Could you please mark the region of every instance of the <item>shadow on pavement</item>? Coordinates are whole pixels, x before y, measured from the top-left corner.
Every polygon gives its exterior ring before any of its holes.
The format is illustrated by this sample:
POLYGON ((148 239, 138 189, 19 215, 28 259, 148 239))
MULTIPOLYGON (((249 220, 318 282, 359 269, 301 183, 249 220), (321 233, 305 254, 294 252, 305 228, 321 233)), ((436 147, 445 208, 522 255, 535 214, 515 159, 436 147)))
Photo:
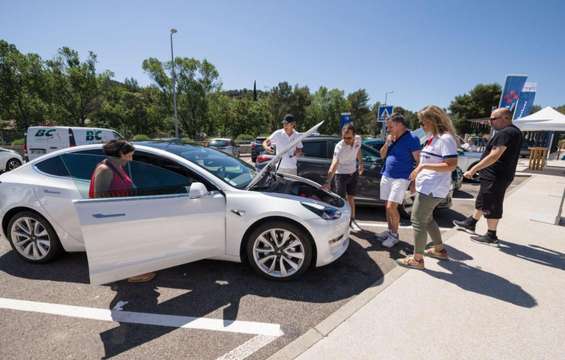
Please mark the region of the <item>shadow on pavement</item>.
MULTIPOLYGON (((312 312, 323 304, 329 304, 323 318, 317 319, 315 315, 312 321, 321 321, 350 298, 368 288, 382 283, 383 271, 377 262, 378 257, 388 256, 387 251, 375 252, 373 247, 366 249, 355 241, 351 241, 348 251, 337 261, 325 267, 311 269, 296 281, 284 282, 271 281, 256 275, 250 267, 242 264, 209 260, 201 261, 159 271, 157 276, 153 281, 143 284, 132 284, 122 281, 108 285, 116 292, 109 305, 111 311, 118 305, 119 310, 194 317, 205 317, 221 309, 226 324, 238 319, 242 298, 250 296, 288 300, 276 305, 268 304, 264 309, 262 300, 253 300, 258 307, 255 311, 263 314, 263 321, 281 322, 285 335, 294 338, 306 330, 293 325, 292 317, 301 316, 291 313, 295 302, 312 303, 300 305, 312 312), (182 295, 160 302, 159 288, 170 288, 186 290, 182 295), (281 314, 288 314, 291 320, 284 324, 281 314)), ((11 275, 27 279, 89 284, 87 259, 84 253, 67 254, 50 264, 31 264, 24 261, 12 250, 0 257, 0 270, 11 275)), ((112 357, 158 338, 171 332, 177 328, 135 324, 121 322, 118 326, 100 334, 105 350, 105 357, 112 357)), ((253 313, 247 305, 245 314, 253 313)), ((390 269, 395 266, 388 261, 390 269)), ((262 321, 256 319, 242 318, 248 320, 262 321)))
POLYGON ((441 272, 425 269, 426 273, 439 279, 447 281, 465 290, 498 299, 521 307, 530 308, 537 306, 537 300, 525 291, 518 285, 511 282, 499 276, 479 269, 458 261, 439 261, 438 265, 449 271, 450 273, 441 272))
POLYGON ((555 268, 562 270, 565 270, 565 254, 557 251, 540 246, 531 244, 528 246, 517 244, 501 240, 499 240, 499 245, 498 249, 504 253, 510 255, 538 264, 555 268))

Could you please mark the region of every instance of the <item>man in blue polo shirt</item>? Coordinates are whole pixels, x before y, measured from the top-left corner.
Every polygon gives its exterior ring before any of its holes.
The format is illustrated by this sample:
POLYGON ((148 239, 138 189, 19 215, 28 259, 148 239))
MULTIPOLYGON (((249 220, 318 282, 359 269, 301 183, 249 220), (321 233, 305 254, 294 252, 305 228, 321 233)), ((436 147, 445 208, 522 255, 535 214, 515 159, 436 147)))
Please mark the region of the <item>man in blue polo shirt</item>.
POLYGON ((380 151, 381 157, 385 159, 380 186, 380 198, 385 201, 388 230, 377 236, 383 242, 383 246, 390 248, 399 242, 398 227, 399 229, 400 216, 398 210, 398 205, 403 203, 406 191, 410 184, 409 176, 417 164, 421 147, 419 139, 409 131, 406 119, 400 114, 394 112, 388 120, 388 125, 390 133, 380 151))

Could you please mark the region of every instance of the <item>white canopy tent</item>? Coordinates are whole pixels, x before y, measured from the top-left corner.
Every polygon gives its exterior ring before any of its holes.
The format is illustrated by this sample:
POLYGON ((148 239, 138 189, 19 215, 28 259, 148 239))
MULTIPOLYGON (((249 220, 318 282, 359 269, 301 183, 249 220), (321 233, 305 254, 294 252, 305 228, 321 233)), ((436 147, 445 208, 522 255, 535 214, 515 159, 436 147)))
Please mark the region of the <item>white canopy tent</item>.
POLYGON ((565 116, 551 107, 546 107, 541 110, 533 114, 515 120, 514 124, 523 131, 565 131, 565 116))
POLYGON ((565 115, 548 106, 533 114, 515 120, 514 123, 521 131, 546 131, 551 132, 551 136, 548 147, 547 157, 549 160, 552 145, 554 140, 555 131, 560 131, 565 132, 565 115))

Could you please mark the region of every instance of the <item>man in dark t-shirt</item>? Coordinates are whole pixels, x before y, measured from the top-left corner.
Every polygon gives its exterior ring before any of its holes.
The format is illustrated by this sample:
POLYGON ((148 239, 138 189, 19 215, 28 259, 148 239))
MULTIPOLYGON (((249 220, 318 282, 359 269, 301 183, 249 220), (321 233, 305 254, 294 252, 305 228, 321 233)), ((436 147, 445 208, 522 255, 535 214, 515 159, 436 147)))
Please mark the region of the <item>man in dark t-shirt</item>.
POLYGON ((479 163, 474 166, 463 175, 467 178, 472 178, 478 171, 480 180, 480 189, 476 199, 474 214, 464 220, 452 222, 457 228, 474 233, 477 221, 483 216, 487 219, 488 230, 485 235, 473 235, 470 239, 483 243, 494 244, 498 242, 496 231, 498 223, 502 217, 504 196, 507 188, 513 180, 519 157, 522 140, 522 135, 520 130, 512 124, 512 113, 509 109, 500 108, 493 111, 490 117, 491 126, 497 131, 488 143, 479 163))

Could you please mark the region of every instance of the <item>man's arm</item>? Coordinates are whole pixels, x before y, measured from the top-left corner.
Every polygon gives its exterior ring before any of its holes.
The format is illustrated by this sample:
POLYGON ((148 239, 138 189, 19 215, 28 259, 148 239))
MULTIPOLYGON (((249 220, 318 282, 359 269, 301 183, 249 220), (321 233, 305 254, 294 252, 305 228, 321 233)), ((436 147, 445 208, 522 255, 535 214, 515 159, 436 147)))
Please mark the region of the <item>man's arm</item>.
POLYGON ((464 177, 468 178, 472 178, 477 172, 490 166, 500 159, 503 154, 507 148, 506 146, 497 146, 493 147, 490 153, 478 163, 469 170, 464 173, 464 177))
POLYGON ((388 151, 388 147, 392 144, 393 140, 393 139, 392 135, 389 134, 386 139, 385 142, 379 151, 382 159, 385 159, 387 155, 388 151))
POLYGON ((413 151, 412 154, 415 161, 416 166, 420 165, 419 164, 420 158, 420 150, 416 150, 418 151, 413 151))
POLYGON ((328 171, 328 174, 326 182, 322 187, 322 188, 327 189, 329 189, 334 176, 336 171, 337 171, 337 167, 339 163, 339 161, 335 155, 328 171))
POLYGON ((265 151, 269 152, 267 153, 272 153, 273 151, 272 147, 271 146, 271 140, 272 134, 271 136, 264 140, 264 143, 263 141, 262 145, 265 151))

